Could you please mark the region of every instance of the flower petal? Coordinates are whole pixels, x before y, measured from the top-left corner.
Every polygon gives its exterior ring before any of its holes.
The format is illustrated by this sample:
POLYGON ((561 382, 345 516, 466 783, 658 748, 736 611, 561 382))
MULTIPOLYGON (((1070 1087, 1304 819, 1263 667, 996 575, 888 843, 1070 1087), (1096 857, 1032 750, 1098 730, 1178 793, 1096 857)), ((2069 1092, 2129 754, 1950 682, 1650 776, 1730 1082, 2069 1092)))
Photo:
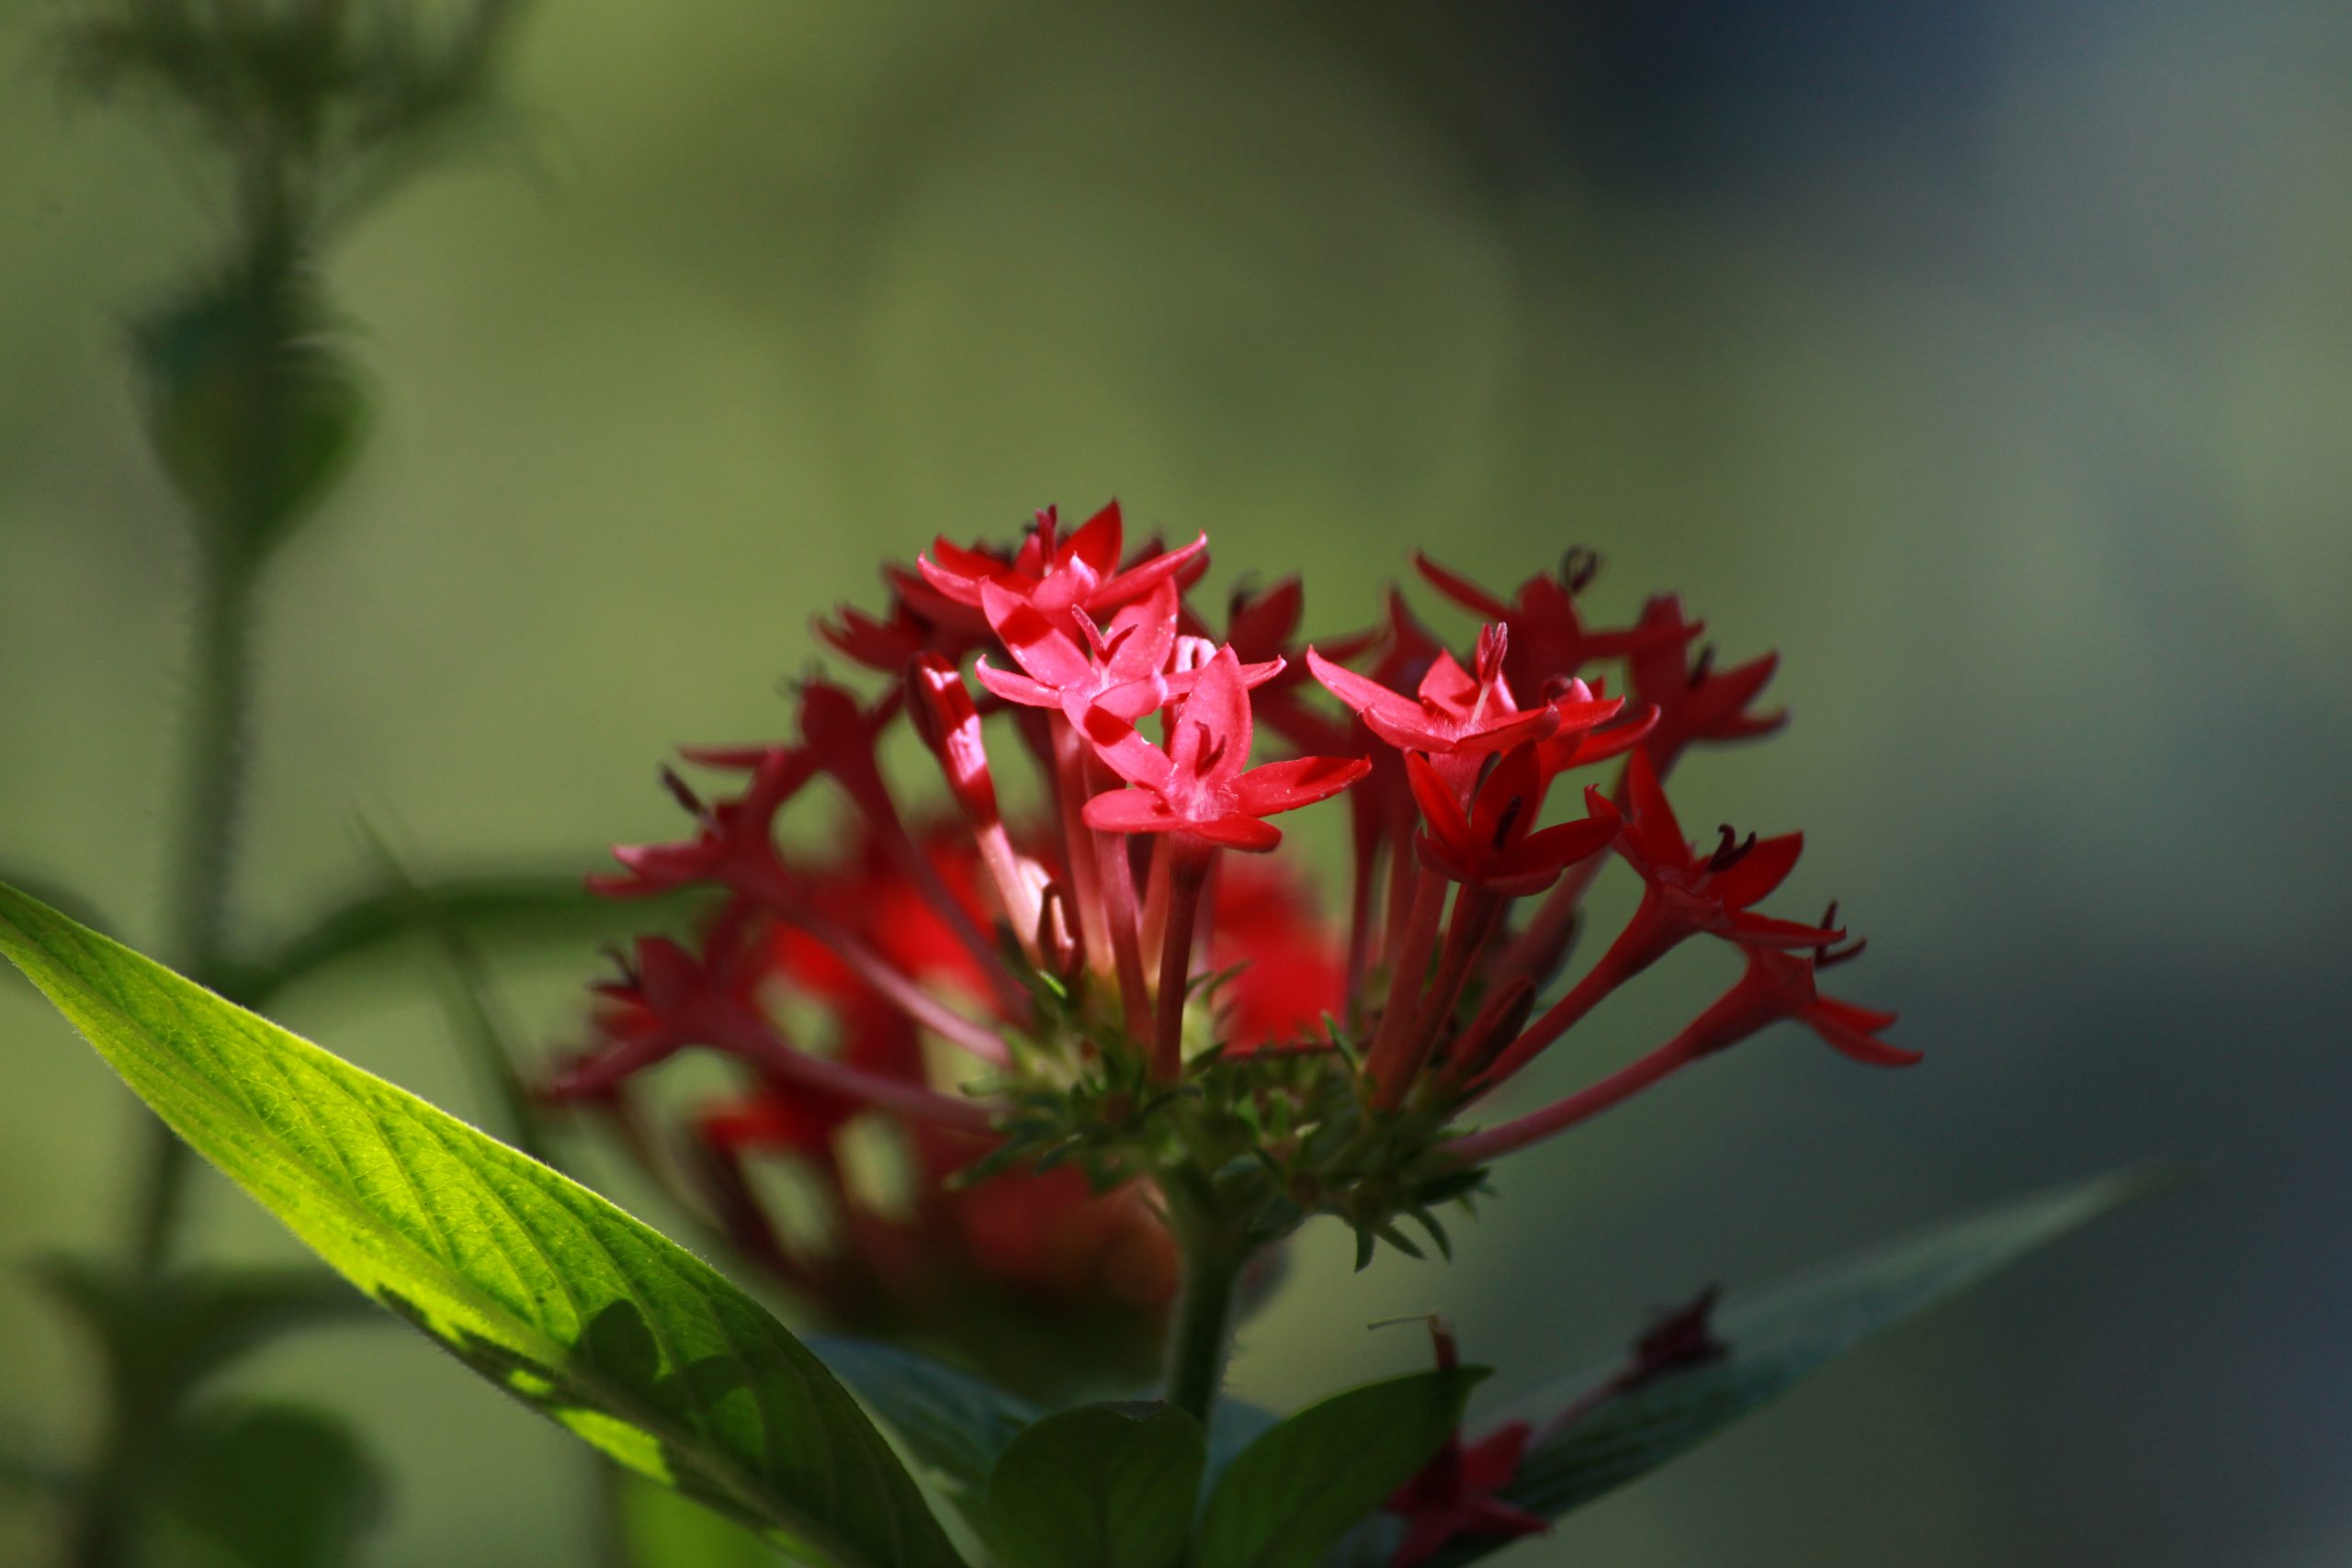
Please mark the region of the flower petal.
POLYGON ((1144 788, 1128 788, 1106 792, 1088 799, 1081 811, 1087 826, 1104 832, 1164 832, 1185 828, 1189 825, 1170 808, 1166 799, 1154 791, 1144 788))
POLYGON ((1370 763, 1363 759, 1317 757, 1285 760, 1253 768, 1233 781, 1229 794, 1239 810, 1260 818, 1300 808, 1334 795, 1370 773, 1370 763))

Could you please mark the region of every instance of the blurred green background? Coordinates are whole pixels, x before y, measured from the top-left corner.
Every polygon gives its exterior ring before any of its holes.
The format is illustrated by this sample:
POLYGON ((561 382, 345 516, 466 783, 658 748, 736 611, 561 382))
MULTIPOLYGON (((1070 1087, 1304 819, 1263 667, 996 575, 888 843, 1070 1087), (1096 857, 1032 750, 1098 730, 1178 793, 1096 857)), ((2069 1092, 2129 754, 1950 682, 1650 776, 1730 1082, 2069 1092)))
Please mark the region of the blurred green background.
MULTIPOLYGON (((1622 616, 1651 589, 1681 588, 1733 658, 1779 646, 1787 736, 1687 764, 1685 818, 1810 830, 1793 907, 1836 895, 1873 943, 1852 994, 1901 1008, 1922 1069, 1872 1076, 1781 1033, 1508 1168, 1452 1269, 1389 1258, 1352 1278, 1344 1237, 1311 1233, 1286 1291, 1245 1336, 1236 1387, 1277 1406, 1421 1359, 1419 1338, 1359 1324, 1441 1307, 1508 1386, 1608 1355, 1651 1305, 1772 1274, 1970 1202, 2150 1154, 2210 1155, 2206 1189, 2128 1215, 1835 1371, 1787 1404, 1508 1560, 1645 1565, 2324 1564, 2352 1558, 2346 1003, 2351 741, 2352 12, 2340 6, 1973 1, 1142 6, 735 0, 672 6, 544 0, 521 36, 503 134, 373 216, 331 265, 380 409, 350 486, 283 560, 269 594, 245 914, 276 932, 369 874, 354 824, 382 824, 419 863, 590 863, 605 843, 671 829, 651 768, 673 743, 771 733, 812 611, 877 598, 876 559, 1117 494, 1146 523, 1213 534, 1217 582, 1304 570, 1316 632, 1363 621, 1417 546, 1499 584, 1590 544, 1609 559, 1591 603, 1622 616)), ((71 7, 18 0, 0 38, 0 853, 82 892, 132 939, 153 935, 184 630, 180 522, 138 434, 123 326, 220 237, 193 153, 153 120, 68 104, 47 41, 71 7)), ((354 1327, 271 1350, 244 1385, 336 1404, 391 1461, 397 1493, 370 1562, 499 1568, 588 1561, 571 1439, 489 1394, 421 1339, 354 1327)), ((128 1096, 42 1007, 0 988, 0 1255, 99 1243, 120 1226, 136 1121, 128 1096)), ((290 995, 288 1021, 444 1104, 481 1109, 414 961, 290 995)), ((72 1455, 87 1444, 92 1371, 81 1344, 15 1272, 0 1280, 0 1422, 16 1445, 72 1455)), ((1720 955, 1689 953, 1548 1074, 1562 1089, 1698 1000, 1720 955)), ((537 1041, 571 1031, 585 951, 512 965, 512 1001, 537 1041)), ((258 1212, 207 1181, 199 1245, 218 1256, 291 1256, 258 1212)), ((0 1561, 41 1561, 51 1521, 18 1500, 0 1505, 0 1561)))

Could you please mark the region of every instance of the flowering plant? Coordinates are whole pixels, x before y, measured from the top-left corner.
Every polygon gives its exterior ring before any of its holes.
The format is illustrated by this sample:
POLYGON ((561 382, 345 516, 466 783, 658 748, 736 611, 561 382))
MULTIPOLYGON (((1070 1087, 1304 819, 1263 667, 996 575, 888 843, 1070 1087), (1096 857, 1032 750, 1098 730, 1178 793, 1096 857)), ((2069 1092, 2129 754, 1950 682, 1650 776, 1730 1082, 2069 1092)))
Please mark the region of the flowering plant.
POLYGON ((1319 649, 1295 646, 1303 597, 1296 579, 1234 600, 1219 637, 1186 599, 1207 565, 1206 541, 1126 552, 1115 502, 1067 533, 1050 508, 1012 548, 938 543, 911 568, 889 568, 887 615, 845 609, 819 627, 825 642, 881 678, 870 699, 819 678, 799 686, 797 739, 685 753, 742 783, 713 802, 668 775, 695 826, 680 842, 623 849, 596 889, 620 898, 707 888, 718 897, 691 946, 649 937, 604 993, 595 1044, 549 1083, 552 1098, 621 1102, 640 1073, 683 1048, 714 1049, 739 1064, 749 1098, 702 1115, 705 1185, 734 1238, 821 1300, 867 1289, 900 1238, 875 1234, 843 1184, 843 1129, 888 1126, 910 1166, 917 1226, 973 1224, 972 1200, 1028 1210, 1024 1233, 962 1247, 979 1269, 1034 1284, 1037 1230, 1051 1225, 1074 1257, 1099 1247, 1136 1305, 1170 1280, 1130 1222, 1148 1212, 1181 1258, 1186 1287, 1170 1398, 1204 1418, 1216 1393, 1236 1285, 1266 1250, 1317 1214, 1353 1228, 1362 1266, 1383 1243, 1412 1255, 1452 1245, 1442 1217, 1485 1190, 1489 1161, 1555 1134, 1786 1017, 1860 1062, 1905 1066, 1917 1055, 1877 1037, 1894 1017, 1818 994, 1815 971, 1860 953, 1842 929, 1754 912, 1796 863, 1801 837, 1736 838, 1703 854, 1686 842, 1660 781, 1688 747, 1771 733, 1781 719, 1754 711, 1772 660, 1718 672, 1673 599, 1656 599, 1632 628, 1588 630, 1575 601, 1598 563, 1581 551, 1504 603, 1425 558, 1422 575, 1487 620, 1461 661, 1396 597, 1383 626, 1319 649), (1575 1094, 1507 1119, 1484 1109, 1590 1010, 1679 943, 1705 934, 1744 955, 1743 977, 1657 1049, 1575 1094), (1275 818, 1343 795, 1351 824, 1346 919, 1321 919, 1275 818), (741 1179, 752 1152, 782 1156, 816 1179, 837 1211, 829 1254, 786 1244, 741 1179), (1633 917, 1572 988, 1540 1010, 1595 874, 1613 854, 1645 888, 1633 917), (935 760, 955 821, 911 828, 878 750, 902 717, 935 760), (853 849, 816 862, 780 848, 775 818, 821 780, 847 805, 853 849), (1017 759, 1035 777, 1027 815, 1003 807, 996 772, 1017 759), (800 999, 802 1040, 782 1021, 778 993, 800 999), (1546 801, 1566 795, 1583 812, 1544 826, 1546 801), (1288 754, 1250 766, 1261 728, 1288 754), (1623 664, 1627 695, 1611 695, 1600 666, 1623 664))
POLYGON ((126 1262, 51 1258, 41 1273, 105 1352, 107 1407, 85 1465, 17 1465, 63 1505, 74 1568, 196 1560, 271 1568, 346 1563, 374 1494, 372 1461, 331 1415, 216 1397, 217 1374, 254 1344, 362 1303, 320 1272, 187 1262, 176 1245, 191 1148, 217 1166, 367 1297, 594 1448, 610 1561, 644 1568, 742 1559, 915 1568, 1265 1568, 1472 1562, 1674 1458, 1881 1328, 2153 1186, 2133 1171, 2022 1200, 1778 1290, 1707 1289, 1623 1337, 1626 1352, 1465 1432, 1477 1369, 1431 1316, 1430 1366, 1276 1416, 1225 1392, 1238 1325, 1283 1281, 1286 1239, 1318 1221, 1351 1230, 1359 1257, 1451 1255, 1459 1221, 1511 1184, 1498 1164, 1786 1021, 1870 1066, 1910 1066, 1890 1013, 1821 993, 1819 974, 1862 951, 1838 919, 1764 911, 1802 852, 1797 833, 1690 840, 1667 791, 1687 751, 1772 734, 1771 655, 1721 668, 1672 595, 1617 628, 1587 625, 1588 551, 1499 596, 1423 557, 1418 573, 1459 618, 1442 637, 1396 592, 1374 627, 1305 645, 1296 578, 1201 608, 1208 541, 1130 546, 1115 502, 1072 529, 1049 507, 1016 540, 932 548, 886 573, 887 607, 837 610, 817 631, 862 677, 802 681, 787 738, 685 752, 705 784, 664 775, 691 826, 588 878, 598 912, 662 907, 593 993, 585 1041, 533 1074, 515 1066, 488 1004, 474 944, 524 915, 572 935, 584 919, 579 878, 388 880, 275 952, 241 941, 228 901, 250 710, 251 609, 279 548, 322 508, 366 428, 364 385, 332 331, 315 258, 352 213, 398 185, 480 98, 515 7, 491 0, 435 11, 296 0, 278 6, 134 5, 74 32, 71 60, 93 89, 140 88, 190 112, 233 172, 232 253, 135 334, 152 444, 189 518, 199 594, 171 969, 0 882, 0 946, 159 1116, 126 1262), (508 1142, 492 1137, 263 1018, 295 981, 412 930, 439 939, 458 1034, 490 1067, 508 1142), (1579 1088, 1531 1092, 1555 1046, 1671 951, 1704 937, 1729 949, 1737 976, 1663 1041, 1579 1088), (725 1272, 558 1169, 578 1128, 606 1131, 729 1266, 725 1272), (1587 896, 1611 864, 1640 886, 1622 926, 1586 941, 1587 896), (1344 849, 1330 899, 1285 829, 1320 819, 1344 849), (664 1065, 684 1055, 721 1066, 730 1088, 682 1110, 664 1065), (790 1298, 797 1334, 733 1276, 790 1298), (781 826, 824 798, 826 839, 781 826))
POLYGON ((1782 716, 1757 711, 1772 658, 1719 671, 1673 597, 1654 598, 1631 627, 1589 630, 1577 603, 1597 563, 1580 551, 1504 602, 1424 558, 1420 575, 1482 620, 1461 659, 1396 594, 1377 629, 1301 648, 1299 582, 1237 594, 1217 628, 1192 604, 1207 543, 1126 549, 1115 502, 1068 533, 1049 508, 1010 547, 935 545, 912 569, 889 568, 888 612, 839 611, 819 633, 873 678, 864 693, 817 676, 798 683, 794 737, 685 751, 722 789, 663 775, 692 823, 676 841, 620 848, 590 888, 613 900, 702 896, 684 930, 642 934, 595 993, 588 1042, 546 1072, 536 1099, 602 1118, 686 1210, 831 1331, 807 1348, 708 1269, 560 1177, 22 898, 0 910, 0 941, 170 1122, 370 1293, 616 1459, 816 1561, 1044 1563, 1462 1562, 1525 1535, 1742 1414, 1864 1332, 2137 1190, 2137 1177, 2041 1197, 1802 1293, 1722 1315, 1713 1289, 1636 1336, 1628 1359, 1472 1439, 1458 1426, 1476 1371, 1434 1317, 1432 1370, 1340 1395, 1283 1422, 1220 1397, 1238 1317, 1273 1285, 1284 1238, 1321 1216, 1354 1231, 1360 1269, 1383 1249, 1452 1254, 1450 1223, 1498 1187, 1492 1166, 1786 1020, 1860 1064, 1907 1066, 1918 1053, 1883 1038, 1894 1015, 1822 994, 1817 975, 1861 952, 1831 908, 1814 921, 1759 911, 1799 859, 1800 835, 1685 837, 1664 783, 1686 750, 1772 733, 1782 716), (1731 948, 1738 976, 1661 1043, 1570 1094, 1498 1113, 1550 1047, 1673 948, 1703 936, 1731 948), (1346 817, 1345 917, 1328 919, 1277 818, 1327 802, 1346 817), (1641 884, 1632 912, 1564 989, 1588 890, 1612 862, 1641 884), (729 1063, 738 1088, 671 1125, 655 1069, 684 1052, 729 1063), (842 821, 818 851, 778 830, 785 808, 830 791, 842 821), (943 781, 934 797, 905 790, 888 753, 908 734, 943 781), (1075 1396, 1132 1391, 1163 1342, 1161 1399, 1069 1404, 1075 1396), (916 1461, 885 1447, 842 1384, 858 1393, 916 1461))

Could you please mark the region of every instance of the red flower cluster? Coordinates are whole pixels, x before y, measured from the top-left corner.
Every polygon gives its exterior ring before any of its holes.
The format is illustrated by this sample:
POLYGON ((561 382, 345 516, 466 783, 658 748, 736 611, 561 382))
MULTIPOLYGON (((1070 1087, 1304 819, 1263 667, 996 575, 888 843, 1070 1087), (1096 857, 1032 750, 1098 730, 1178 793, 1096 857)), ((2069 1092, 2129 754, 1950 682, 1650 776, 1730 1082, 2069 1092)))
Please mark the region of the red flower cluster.
POLYGON ((1439 1128, 1528 1064, 1619 987, 1694 935, 1720 939, 1745 955, 1747 976, 1651 1055, 1567 1100, 1444 1145, 1452 1167, 1471 1166, 1557 1131, 1783 1018, 1804 1022, 1843 1054, 1883 1066, 1913 1059, 1877 1037, 1892 1017, 1818 995, 1815 972, 1851 952, 1831 919, 1807 925, 1755 910, 1796 863, 1799 837, 1736 838, 1702 853, 1683 839, 1662 783, 1685 749, 1770 732, 1781 719, 1754 711, 1771 658, 1719 671, 1674 598, 1654 599, 1629 628, 1590 630, 1577 603, 1597 563, 1580 551, 1502 600, 1424 558, 1419 570, 1444 597, 1487 618, 1460 660, 1395 595, 1379 629, 1303 649, 1292 642, 1303 606, 1295 580, 1234 600, 1222 639, 1185 601, 1207 564, 1204 542, 1127 550, 1115 502, 1067 536, 1050 509, 1012 550, 937 542, 914 570, 889 568, 887 615, 842 610, 820 636, 887 680, 870 701, 820 680, 800 687, 797 740, 686 753, 744 782, 713 804, 672 780, 695 827, 681 842, 616 852, 624 871, 596 883, 617 897, 705 886, 722 897, 695 949, 649 941, 627 983, 608 990, 598 1046, 558 1082, 559 1093, 597 1096, 686 1044, 731 1055, 754 1080, 752 1100, 702 1124, 720 1170, 756 1148, 804 1160, 849 1203, 835 1149, 845 1125, 878 1117, 899 1127, 913 1151, 924 1243, 955 1250, 980 1191, 943 1196, 1023 1093, 1070 1089, 1114 1057, 1133 1062, 1139 1083, 1172 1089, 1205 1057, 1232 1062, 1273 1043, 1344 1062, 1366 1116, 1413 1113, 1439 1128), (1315 919, 1297 874, 1248 861, 1282 844, 1274 818, 1348 792, 1353 876, 1344 928, 1315 919), (1564 962, 1585 891, 1612 852, 1643 880, 1640 908, 1587 973, 1540 1013, 1534 1001, 1564 962), (961 830, 910 829, 878 748, 902 716, 939 763, 961 830), (779 846, 778 811, 823 780, 853 814, 858 855, 810 863, 779 846), (998 772, 1013 752, 1035 768, 1036 809, 1007 812, 998 772), (820 1040, 786 1032, 769 994, 780 987, 829 1019, 820 1040), (1592 666, 1621 660, 1630 695, 1611 695, 1592 666), (1614 780, 1564 786, 1563 776, 1614 762, 1614 780), (1288 751, 1252 765, 1261 733, 1288 751), (962 1051, 953 1070, 926 1042, 962 1051))

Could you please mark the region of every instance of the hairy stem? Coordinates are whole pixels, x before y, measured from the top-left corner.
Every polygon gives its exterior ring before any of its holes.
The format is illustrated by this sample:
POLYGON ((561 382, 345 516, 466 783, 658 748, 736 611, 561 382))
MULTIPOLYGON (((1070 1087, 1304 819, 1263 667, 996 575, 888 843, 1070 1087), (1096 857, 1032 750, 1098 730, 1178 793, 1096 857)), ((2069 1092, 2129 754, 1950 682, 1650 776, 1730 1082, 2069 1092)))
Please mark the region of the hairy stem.
MULTIPOLYGON (((202 565, 197 600, 180 811, 168 896, 167 944, 184 971, 201 983, 215 984, 227 949, 225 924, 231 895, 251 712, 251 624, 254 576, 243 560, 212 558, 202 565)), ((148 1132, 148 1156, 134 1210, 131 1257, 139 1271, 151 1276, 168 1267, 184 1205, 193 1154, 161 1121, 141 1112, 148 1132)))

